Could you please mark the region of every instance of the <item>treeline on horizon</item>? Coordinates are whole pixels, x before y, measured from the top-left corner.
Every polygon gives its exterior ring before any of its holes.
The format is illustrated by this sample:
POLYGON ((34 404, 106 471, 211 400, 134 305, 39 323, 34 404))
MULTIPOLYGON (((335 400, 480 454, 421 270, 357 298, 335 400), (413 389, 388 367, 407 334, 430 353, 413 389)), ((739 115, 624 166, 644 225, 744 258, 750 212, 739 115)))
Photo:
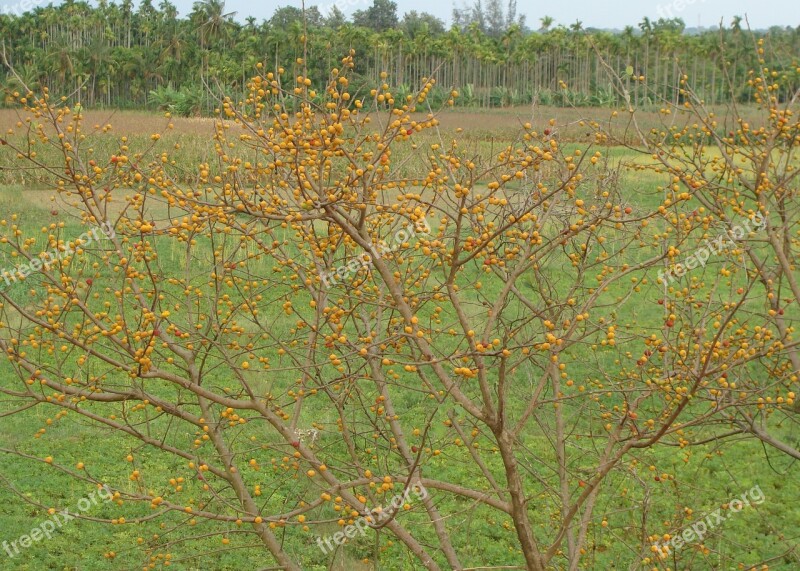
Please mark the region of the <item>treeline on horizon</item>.
POLYGON ((251 16, 239 23, 221 0, 197 1, 188 15, 180 18, 176 6, 165 0, 155 6, 151 0, 143 0, 136 9, 130 0, 117 4, 99 0, 97 7, 69 0, 59 6, 38 6, 22 15, 14 13, 14 6, 0 11, 0 36, 9 64, 0 69, 0 82, 8 104, 12 92, 43 87, 84 105, 98 107, 166 109, 187 116, 211 112, 216 103, 208 90, 221 89, 233 97, 243 96, 257 63, 295 75, 294 62, 305 54, 310 76, 320 82, 350 49, 356 50, 356 88, 369 89, 382 81, 379 74, 384 70, 399 102, 435 70, 438 85, 427 99, 435 107, 448 99, 451 87, 461 91, 456 106, 499 107, 537 103, 558 106, 616 106, 622 102, 609 81, 608 68, 627 80, 633 103, 639 106, 680 99, 678 80, 684 73, 706 103, 749 102, 753 96, 746 80, 749 70, 759 67, 759 56, 771 67, 794 77, 779 96, 786 96, 800 85, 796 59, 800 51, 800 26, 750 32, 741 18, 734 18, 729 27, 689 33, 679 18, 644 19, 637 27, 628 26, 620 32, 584 28, 580 22, 557 26, 551 17, 542 17, 537 30, 532 30, 517 13, 515 0, 504 7, 496 0, 454 10, 452 26, 429 14, 412 11, 399 17, 396 3, 389 0, 360 0, 361 8, 348 20, 334 1, 302 11, 293 7, 279 7, 270 19, 259 22, 251 16), (756 40, 764 38, 764 56, 757 55, 756 40))

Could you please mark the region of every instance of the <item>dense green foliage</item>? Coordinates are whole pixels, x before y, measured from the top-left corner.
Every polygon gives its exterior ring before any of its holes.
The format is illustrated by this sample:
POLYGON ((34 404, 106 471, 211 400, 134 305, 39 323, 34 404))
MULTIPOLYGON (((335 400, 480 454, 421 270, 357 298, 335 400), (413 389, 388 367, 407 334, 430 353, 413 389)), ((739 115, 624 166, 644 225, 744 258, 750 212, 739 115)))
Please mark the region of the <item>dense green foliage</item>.
MULTIPOLYGON (((390 83, 408 91, 435 70, 439 87, 430 96, 434 106, 446 100, 450 86, 462 91, 456 105, 494 107, 532 103, 565 106, 611 106, 620 102, 610 86, 603 60, 616 72, 627 72, 633 85, 640 76, 648 79, 647 91, 642 84, 630 90, 637 105, 661 99, 676 100, 678 76, 684 73, 711 105, 729 99, 728 85, 743 85, 747 71, 755 65, 753 45, 757 37, 768 37, 769 53, 781 56, 800 52, 800 28, 774 28, 766 32, 749 32, 736 18, 730 28, 687 34, 681 19, 644 20, 620 33, 583 29, 580 23, 552 28, 552 18, 544 17, 538 31, 529 31, 511 3, 507 15, 490 2, 485 13, 474 8, 455 12, 453 25, 448 31, 442 22, 429 14, 410 12, 399 19, 395 3, 383 0, 355 13, 350 23, 333 3, 307 9, 305 22, 301 10, 291 7, 279 8, 270 20, 259 23, 252 17, 239 24, 221 0, 198 1, 185 19, 168 0, 154 6, 151 0, 144 0, 136 10, 130 0, 117 4, 100 1, 97 7, 70 0, 59 6, 36 7, 33 11, 19 15, 21 4, 0 11, 0 37, 5 45, 7 58, 19 77, 15 79, 6 65, 0 72, 0 84, 13 93, 23 83, 34 89, 40 85, 90 106, 168 108, 186 116, 212 110, 214 103, 205 86, 222 86, 227 94, 243 92, 245 81, 256 62, 288 62, 305 55, 311 78, 322 78, 351 47, 359 56, 358 73, 365 89, 378 84, 380 71, 388 71, 390 83), (306 54, 301 40, 307 35, 306 54)), ((736 96, 742 101, 751 101, 752 93, 744 86, 736 96)))

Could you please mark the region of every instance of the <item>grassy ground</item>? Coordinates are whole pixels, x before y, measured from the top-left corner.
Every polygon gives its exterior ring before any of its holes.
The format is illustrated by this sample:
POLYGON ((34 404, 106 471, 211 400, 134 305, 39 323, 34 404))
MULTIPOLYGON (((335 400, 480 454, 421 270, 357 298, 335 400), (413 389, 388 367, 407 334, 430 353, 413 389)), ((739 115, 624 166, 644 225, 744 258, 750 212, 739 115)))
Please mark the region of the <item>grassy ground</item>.
MULTIPOLYGON (((777 556, 796 544, 797 537, 779 537, 779 531, 800 530, 800 514, 795 499, 799 488, 792 462, 749 441, 721 449, 714 442, 688 453, 669 447, 658 448, 648 455, 649 462, 675 479, 665 480, 648 504, 655 519, 670 522, 686 505, 709 512, 757 484, 767 497, 762 505, 731 516, 716 531, 709 556, 697 559, 692 569, 743 569, 751 563, 777 556)), ((23 502, 11 485, 23 496, 46 506, 72 507, 91 491, 37 460, 55 454, 67 466, 79 461, 109 472, 96 475, 118 481, 122 475, 112 471, 132 449, 132 441, 83 423, 65 422, 48 423, 49 410, 32 409, 12 417, 0 417, 0 446, 24 451, 32 457, 27 461, 0 453, 0 470, 9 480, 0 484, 0 541, 15 539, 49 517, 43 508, 23 502), (42 427, 48 431, 46 438, 35 437, 42 427)), ((88 521, 70 521, 50 539, 36 544, 10 559, 0 549, 0 570, 68 570, 139 569, 146 562, 136 544, 143 532, 141 526, 104 526, 88 521), (118 553, 113 562, 102 558, 109 550, 118 553)), ((604 495, 606 503, 598 507, 597 518, 607 517, 610 526, 593 525, 588 569, 636 569, 636 554, 628 552, 618 530, 634 524, 641 516, 628 499, 637 493, 636 479, 651 479, 654 475, 644 466, 631 470, 630 479, 616 475, 607 485, 619 493, 604 495)), ((515 539, 507 524, 488 511, 465 511, 453 540, 467 564, 519 565, 519 554, 514 551, 515 539)), ((7 218, 12 211, 21 214, 18 223, 28 232, 41 228, 45 220, 63 219, 70 206, 51 199, 52 192, 36 186, 36 174, 0 173, 9 185, 0 188, 0 218, 7 218)), ((257 569, 266 565, 259 555, 251 552, 236 538, 224 549, 216 536, 192 543, 192 550, 172 559, 173 569, 257 569)), ((457 110, 443 117, 441 129, 470 128, 478 153, 488 153, 495 143, 510 139, 520 120, 527 120, 522 110, 501 110, 487 115, 457 110)), ((210 120, 176 120, 169 144, 181 144, 183 155, 178 159, 190 170, 209 154, 210 120)), ((656 175, 625 171, 621 182, 632 207, 652 206, 658 200, 656 187, 663 182, 656 175)), ((110 119, 117 132, 144 138, 164 127, 165 119, 120 112, 110 119)), ((619 323, 633 330, 659 319, 658 292, 652 288, 650 304, 621 304, 619 323)), ((469 463, 452 451, 428 464, 440 479, 459 481, 469 477, 469 463)), ((303 569, 324 570, 323 559, 310 536, 298 539, 296 535, 288 538, 294 552, 304 554, 303 569)), ((373 545, 365 540, 346 547, 338 561, 338 569, 369 569, 359 559, 371 556, 373 545)), ((156 453, 139 453, 150 474, 163 474, 166 481, 180 469, 172 459, 156 453)), ((558 124, 570 124, 564 136, 578 144, 582 137, 576 116, 562 110, 541 110, 541 128, 545 128, 549 113, 558 117, 558 124)), ((380 569, 401 570, 418 568, 404 560, 397 546, 382 554, 380 569)), ((590 378, 596 374, 588 357, 570 364, 577 378, 590 378)), ((536 456, 549 454, 540 434, 525 434, 525 443, 536 456)), ((113 504, 101 503, 86 513, 100 517, 117 517, 113 504)), ((787 571, 798 567, 797 559, 777 557, 768 568, 787 571)), ((163 533, 181 537, 180 517, 167 517, 163 533)), ((284 485, 285 475, 277 472, 265 474, 264 487, 284 485)), ((621 147, 609 150, 613 160, 638 159, 636 154, 621 147)), ((545 509, 537 512, 536 526, 544 531, 551 523, 545 509)), ((180 262, 179 251, 161 250, 162 263, 180 262)), ((77 235, 83 229, 68 217, 65 235, 77 235)), ((7 111, 0 112, 0 132, 4 132, 13 120, 7 111)), ((329 411, 319 411, 321 422, 334 423, 329 411)), ((102 124, 106 120, 99 115, 90 117, 86 124, 102 124)), ((0 375, 12 374, 7 363, 1 362, 0 375)), ((408 396, 409 414, 414 412, 414 396, 408 396)), ((608 110, 597 110, 598 116, 608 114, 608 110)))
MULTIPOLYGON (((639 132, 646 133, 653 129, 663 129, 664 125, 686 121, 687 117, 673 115, 666 117, 656 110, 637 110, 638 130, 626 112, 602 108, 593 109, 581 108, 573 109, 535 106, 481 111, 458 109, 441 111, 436 115, 440 122, 440 134, 446 140, 462 129, 463 144, 472 145, 480 156, 497 152, 501 145, 519 137, 522 123, 530 122, 533 128, 541 132, 547 129, 563 142, 585 145, 593 142, 594 136, 586 122, 595 122, 613 130, 624 144, 634 146, 639 143, 639 132)), ((104 145, 93 150, 97 156, 106 157, 117 151, 122 144, 119 138, 125 135, 131 148, 143 148, 154 133, 162 135, 162 148, 170 149, 171 159, 186 169, 184 180, 196 181, 196 169, 215 155, 213 142, 214 120, 209 118, 177 118, 167 119, 161 114, 130 111, 85 111, 84 131, 97 132, 110 125, 118 139, 106 138, 104 145)), ((43 179, 41 171, 4 168, 13 164, 7 157, 8 150, 0 148, 0 184, 20 184, 27 188, 40 186, 43 179)), ((0 134, 8 135, 13 132, 23 136, 31 126, 13 109, 0 109, 0 134)), ((37 150, 43 164, 58 165, 59 154, 44 146, 37 150)), ((745 108, 739 112, 754 125, 759 124, 754 110, 745 108)), ((425 120, 425 114, 416 114, 415 120, 425 120)))

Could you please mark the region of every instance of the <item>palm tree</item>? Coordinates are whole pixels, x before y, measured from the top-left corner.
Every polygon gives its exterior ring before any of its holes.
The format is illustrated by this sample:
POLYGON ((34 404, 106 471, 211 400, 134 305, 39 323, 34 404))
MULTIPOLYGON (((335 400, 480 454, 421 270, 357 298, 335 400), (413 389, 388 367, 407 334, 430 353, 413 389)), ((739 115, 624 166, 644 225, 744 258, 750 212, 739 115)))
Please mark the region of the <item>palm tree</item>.
POLYGON ((212 42, 216 40, 224 40, 227 36, 228 30, 231 23, 231 17, 238 12, 231 12, 225 13, 225 4, 224 0, 201 0, 194 3, 190 19, 198 25, 199 38, 201 48, 205 48, 212 42))
POLYGON ((74 69, 74 59, 75 53, 69 40, 65 37, 61 37, 56 41, 52 43, 47 55, 47 60, 50 64, 49 66, 50 71, 56 74, 58 79, 58 90, 62 92, 67 91, 67 80, 73 75, 74 69))
POLYGON ((113 72, 113 67, 115 63, 111 49, 102 36, 98 36, 92 39, 91 43, 80 52, 79 57, 85 65, 85 69, 89 75, 91 82, 89 86, 88 97, 88 101, 90 105, 94 103, 95 99, 95 91, 98 79, 105 77, 113 72))

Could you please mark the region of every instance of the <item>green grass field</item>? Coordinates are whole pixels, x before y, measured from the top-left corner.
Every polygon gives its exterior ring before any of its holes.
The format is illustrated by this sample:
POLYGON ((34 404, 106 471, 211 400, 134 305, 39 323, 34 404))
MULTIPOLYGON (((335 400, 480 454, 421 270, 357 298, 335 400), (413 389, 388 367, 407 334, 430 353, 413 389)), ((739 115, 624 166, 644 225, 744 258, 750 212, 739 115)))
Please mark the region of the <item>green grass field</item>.
MULTIPOLYGON (((626 530, 635 529, 642 518, 641 506, 645 504, 650 519, 664 522, 664 528, 688 526, 687 505, 697 514, 711 511, 757 485, 764 492, 764 503, 727 516, 705 543, 708 552, 682 556, 682 563, 671 569, 742 569, 769 560, 769 569, 790 571, 800 566, 797 550, 800 515, 796 498, 800 489, 795 462, 749 438, 682 449, 672 443, 644 451, 607 480, 589 532, 593 552, 587 555, 585 569, 644 569, 637 552, 632 552, 626 530)), ((93 489, 43 462, 50 455, 67 468, 83 462, 91 476, 122 486, 170 489, 170 478, 185 477, 185 496, 200 486, 192 470, 168 454, 141 448, 139 442, 72 415, 55 420, 53 411, 38 406, 0 419, 0 446, 28 456, 0 453, 0 540, 13 541, 51 517, 46 508, 72 508, 93 489), (129 482, 124 458, 135 453, 140 470, 149 474, 146 482, 129 482)), ((217 527, 206 532, 203 523, 185 525, 192 518, 172 512, 154 523, 129 523, 111 526, 93 522, 90 518, 147 517, 147 506, 118 506, 113 502, 102 502, 85 512, 89 519, 69 521, 48 539, 36 543, 12 558, 0 550, 0 570, 87 570, 159 568, 232 570, 273 568, 257 548, 231 525, 230 542, 222 545, 217 527), (169 546, 146 552, 155 532, 169 546)), ((510 520, 497 517, 497 512, 446 497, 443 511, 457 514, 451 523, 454 544, 465 565, 484 569, 523 565, 510 520)), ((0 172, 0 219, 10 220, 0 231, 9 232, 11 213, 25 235, 36 235, 50 221, 65 221, 62 236, 76 236, 85 230, 61 199, 51 202, 52 191, 42 187, 36 173, 0 172)), ((315 546, 316 529, 310 534, 288 528, 281 536, 290 551, 301 559, 303 570, 358 569, 409 570, 418 568, 400 547, 372 537, 358 538, 337 554, 334 566, 315 546)), ((614 308, 622 338, 650 330, 663 316, 654 275, 647 275, 635 300, 625 296, 630 288, 616 285, 603 294, 604 303, 614 308)), ((242 437, 253 440, 252 451, 265 467, 260 480, 272 506, 288 504, 298 488, 314 485, 284 469, 276 438, 255 426, 242 429, 242 437)), ((651 209, 661 201, 663 178, 651 172, 620 168, 620 191, 633 211, 651 209)), ((567 366, 578 383, 601 376, 598 366, 611 370, 630 365, 614 360, 618 354, 587 346, 569 352, 567 366)), ((448 446, 443 454, 427 461, 426 470, 447 481, 470 481, 475 475, 464 447, 448 446)), ((166 139, 169 146, 179 145, 176 156, 191 182, 198 164, 210 149, 208 138, 198 133, 178 133, 166 139)), ((319 444, 332 450, 344 446, 335 436, 336 411, 313 404, 304 411, 304 422, 322 424, 333 433, 319 444)), ((531 430, 521 436, 522 446, 544 465, 555 462, 546 434, 531 430)), ((486 156, 513 135, 509 125, 471 140, 477 155, 486 156)), ((170 239, 155 242, 161 265, 180 269, 185 263, 184 253, 170 239)), ((406 418, 426 413, 424 393, 411 389, 396 396, 406 418)), ((553 498, 543 489, 533 518, 542 537, 552 524, 553 498)), ((295 382, 290 361, 275 364, 269 380, 257 385, 262 390, 295 382)), ((606 149, 611 165, 643 162, 642 155, 620 146, 606 149)), ((36 301, 35 276, 8 289, 17 300, 36 301)), ((269 316, 273 336, 291 338, 292 323, 280 313, 269 316)), ((569 268, 544 268, 558 288, 568 286, 569 268)), ((445 443, 452 437, 440 422, 433 424, 430 441, 445 443)), ((208 384, 225 387, 228 380, 223 366, 211 372, 208 384)), ((800 433, 787 426, 781 436, 789 443, 800 447, 800 433)), ((502 463, 486 441, 489 468, 496 471, 502 463)), ((631 248, 624 253, 631 264, 645 257, 644 249, 631 248)), ((171 439, 189 445, 195 434, 170 432, 171 439)), ((489 279, 485 296, 491 300, 503 283, 489 279)), ((277 301, 289 293, 271 286, 262 289, 277 301)), ((15 374, 6 361, 0 362, 0 375, 8 380, 15 374)), ((15 408, 11 398, 0 401, 0 415, 15 408)), ((0 253, 0 269, 13 266, 14 260, 0 253)), ((152 427, 165 429, 166 419, 153 418, 152 427)), ((567 149, 586 147, 577 135, 567 149)), ((300 292, 292 302, 298 306, 309 302, 300 292)), ((629 355, 634 362, 641 347, 630 347, 629 355)), ((254 267, 270 273, 270 261, 254 267)), ((47 246, 39 242, 29 245, 32 252, 47 246)), ((480 269, 470 269, 471 277, 480 278, 480 269)), ((164 396, 174 396, 171 389, 163 388, 164 396)), ((76 266, 77 276, 89 268, 76 266)), ((444 324, 455 318, 445 312, 444 324)), ((339 529, 332 521, 329 534, 339 529)), ((139 143, 148 136, 139 132, 139 143)), ((105 371, 113 382, 114 371, 105 371)), ((153 218, 166 213, 152 211, 153 218)), ((102 279, 114 280, 109 272, 102 279)))

